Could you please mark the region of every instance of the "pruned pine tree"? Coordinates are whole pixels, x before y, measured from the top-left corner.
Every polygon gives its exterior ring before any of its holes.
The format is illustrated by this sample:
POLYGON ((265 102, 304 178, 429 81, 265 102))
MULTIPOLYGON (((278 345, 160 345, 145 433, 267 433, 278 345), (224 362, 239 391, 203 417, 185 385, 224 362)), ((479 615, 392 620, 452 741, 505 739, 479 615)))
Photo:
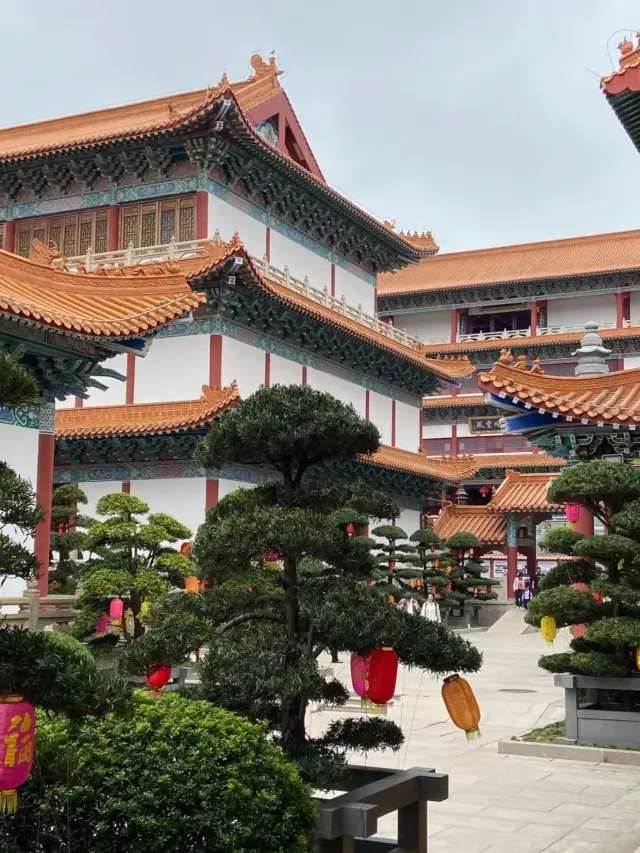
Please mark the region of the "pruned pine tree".
POLYGON ((482 658, 475 647, 440 626, 406 615, 390 604, 384 591, 371 582, 381 570, 368 538, 347 533, 347 524, 396 517, 400 512, 393 501, 358 480, 340 475, 343 464, 376 451, 381 440, 377 428, 335 398, 305 386, 262 388, 239 405, 216 418, 198 453, 202 465, 215 469, 236 466, 259 468, 272 479, 267 485, 233 491, 211 509, 195 540, 194 555, 208 588, 199 595, 172 595, 151 609, 149 631, 130 646, 123 660, 123 671, 142 675, 160 664, 179 664, 194 649, 208 647, 201 668, 200 696, 254 720, 266 720, 275 741, 299 764, 305 777, 319 788, 333 786, 344 772, 347 751, 400 747, 403 735, 395 723, 378 717, 335 720, 323 733, 310 733, 305 721, 310 702, 337 706, 346 703, 350 690, 318 668, 318 658, 325 649, 364 653, 379 646, 392 645, 403 663, 440 674, 478 669, 482 658))
POLYGON ((371 532, 372 536, 384 541, 377 541, 373 547, 376 553, 378 569, 376 579, 380 587, 387 595, 390 603, 397 603, 409 591, 421 603, 423 599, 422 592, 422 569, 416 546, 408 540, 406 532, 399 526, 388 524, 376 526, 371 532))
POLYGON ((451 588, 447 595, 462 605, 469 601, 485 601, 498 598, 490 589, 501 581, 483 577, 486 568, 481 559, 482 542, 473 534, 459 531, 447 540, 446 545, 450 555, 452 566, 452 570, 449 576, 451 588))
POLYGON ((54 489, 52 500, 50 545, 53 558, 49 571, 49 593, 54 594, 74 594, 77 588, 79 575, 82 570, 82 564, 77 561, 80 556, 85 557, 90 544, 87 528, 93 521, 80 513, 78 509, 87 503, 87 497, 83 490, 75 484, 63 484, 54 489))
POLYGON ((586 537, 571 529, 553 529, 546 536, 545 546, 580 559, 562 561, 546 575, 541 585, 542 591, 530 604, 526 619, 530 624, 539 625, 544 617, 553 617, 558 627, 571 626, 575 634, 571 642, 571 651, 542 656, 540 667, 552 672, 565 672, 600 677, 625 677, 638 672, 637 651, 640 647, 640 471, 635 467, 598 460, 573 466, 552 482, 548 492, 548 499, 554 503, 576 503, 593 513, 605 525, 606 535, 586 537))

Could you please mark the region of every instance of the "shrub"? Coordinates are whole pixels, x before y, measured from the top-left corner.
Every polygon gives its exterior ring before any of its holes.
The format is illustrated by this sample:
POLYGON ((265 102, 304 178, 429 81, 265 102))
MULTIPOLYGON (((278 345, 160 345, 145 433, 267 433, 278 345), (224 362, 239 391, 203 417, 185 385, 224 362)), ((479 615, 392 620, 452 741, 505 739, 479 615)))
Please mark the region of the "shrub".
POLYGON ((196 851, 200 853, 280 853, 308 853, 317 815, 310 792, 302 783, 294 766, 286 761, 280 750, 267 741, 263 728, 202 701, 190 700, 169 694, 157 698, 139 692, 133 716, 118 716, 70 721, 64 718, 38 719, 37 766, 22 789, 18 813, 0 820, 0 853, 129 853, 196 851))

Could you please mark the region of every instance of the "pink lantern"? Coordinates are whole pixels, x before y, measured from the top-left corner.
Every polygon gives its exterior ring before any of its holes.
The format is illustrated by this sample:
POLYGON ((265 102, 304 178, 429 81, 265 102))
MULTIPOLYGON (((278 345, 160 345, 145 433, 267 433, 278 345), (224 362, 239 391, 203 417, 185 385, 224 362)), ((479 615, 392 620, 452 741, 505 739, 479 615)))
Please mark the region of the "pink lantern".
POLYGON ((6 695, 0 698, 0 814, 5 812, 14 813, 17 809, 17 788, 25 782, 31 773, 35 746, 36 717, 34 707, 20 696, 6 695))
POLYGON ((110 603, 109 610, 109 616, 114 623, 117 623, 121 621, 124 613, 124 602, 120 599, 112 599, 110 603))
POLYGON ((582 638, 584 636, 587 627, 586 624, 577 624, 573 626, 573 635, 574 639, 582 638))
POLYGON ((350 662, 352 683, 355 693, 363 699, 366 695, 366 688, 367 676, 369 665, 369 656, 361 656, 354 652, 351 656, 350 662))
POLYGON ((565 515, 568 521, 572 524, 578 521, 580 513, 580 504, 567 504, 565 508, 565 515))
POLYGON ((603 602, 603 596, 598 592, 593 590, 592 594, 595 601, 598 604, 603 602))
POLYGON ((109 622, 109 616, 105 612, 102 616, 98 622, 95 627, 95 632, 99 634, 107 633, 109 622))
POLYGON ((590 588, 589 585, 583 582, 578 582, 571 585, 571 588, 578 591, 589 592, 590 592, 590 588))

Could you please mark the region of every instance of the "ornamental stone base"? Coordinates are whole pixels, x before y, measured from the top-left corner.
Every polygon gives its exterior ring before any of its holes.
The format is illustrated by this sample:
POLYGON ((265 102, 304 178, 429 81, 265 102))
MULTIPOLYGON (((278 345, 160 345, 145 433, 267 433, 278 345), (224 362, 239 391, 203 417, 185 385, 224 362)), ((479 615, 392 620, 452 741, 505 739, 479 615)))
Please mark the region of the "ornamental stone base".
POLYGON ((640 749, 640 711, 624 709, 635 707, 636 703, 640 704, 640 677, 618 678, 599 678, 567 674, 555 675, 554 684, 565 689, 566 727, 566 738, 568 742, 591 746, 640 749))

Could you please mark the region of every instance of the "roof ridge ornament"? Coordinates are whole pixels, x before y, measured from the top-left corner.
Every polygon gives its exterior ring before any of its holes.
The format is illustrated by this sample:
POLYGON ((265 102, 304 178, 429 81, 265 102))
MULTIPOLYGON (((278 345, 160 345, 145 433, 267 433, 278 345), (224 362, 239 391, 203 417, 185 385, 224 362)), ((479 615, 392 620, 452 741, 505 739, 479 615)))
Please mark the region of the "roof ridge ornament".
POLYGON ((576 376, 609 374, 609 367, 607 359, 613 352, 604 347, 602 337, 597 333, 598 323, 594 321, 588 321, 585 325, 585 334, 580 343, 580 347, 571 354, 577 358, 578 363, 575 369, 576 376))

